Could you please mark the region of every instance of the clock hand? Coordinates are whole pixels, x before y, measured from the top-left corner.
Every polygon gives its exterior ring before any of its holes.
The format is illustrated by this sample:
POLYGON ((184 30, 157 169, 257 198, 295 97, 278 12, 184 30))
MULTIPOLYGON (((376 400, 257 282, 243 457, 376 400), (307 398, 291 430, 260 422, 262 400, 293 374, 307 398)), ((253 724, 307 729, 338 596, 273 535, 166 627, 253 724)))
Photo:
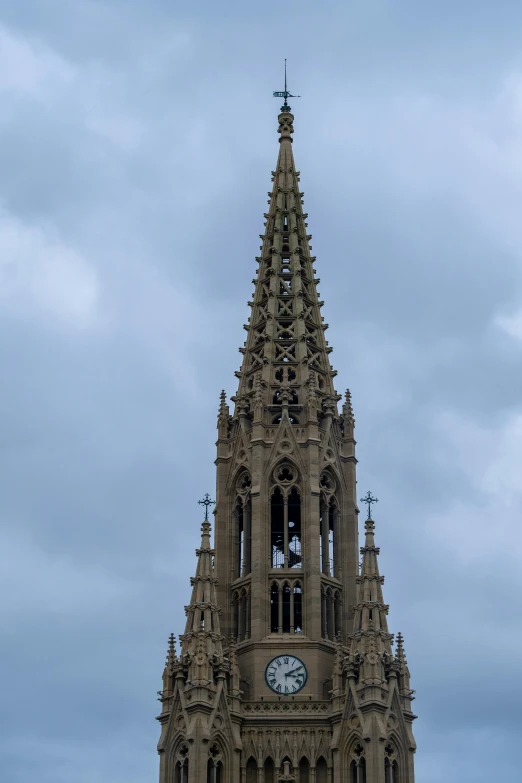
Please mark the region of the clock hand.
POLYGON ((294 672, 295 672, 302 668, 302 666, 300 666, 295 668, 286 674, 285 676, 289 676, 294 674, 294 672))

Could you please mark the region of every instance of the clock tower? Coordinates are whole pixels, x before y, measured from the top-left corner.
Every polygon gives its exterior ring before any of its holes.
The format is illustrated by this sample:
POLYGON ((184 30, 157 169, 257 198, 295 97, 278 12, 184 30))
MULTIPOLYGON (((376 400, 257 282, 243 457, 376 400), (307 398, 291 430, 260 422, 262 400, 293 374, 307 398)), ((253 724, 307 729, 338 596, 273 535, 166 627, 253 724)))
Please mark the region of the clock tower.
POLYGON ((320 298, 310 235, 292 149, 293 120, 286 89, 279 119, 279 152, 269 197, 248 322, 235 395, 228 401, 222 391, 218 415, 216 506, 214 512, 214 548, 207 514, 202 526, 202 539, 179 655, 171 635, 161 691, 160 783, 414 783, 413 697, 402 637, 389 634, 371 511, 372 496, 368 493, 364 545, 359 549, 354 420, 350 391, 342 397, 336 392, 320 298))

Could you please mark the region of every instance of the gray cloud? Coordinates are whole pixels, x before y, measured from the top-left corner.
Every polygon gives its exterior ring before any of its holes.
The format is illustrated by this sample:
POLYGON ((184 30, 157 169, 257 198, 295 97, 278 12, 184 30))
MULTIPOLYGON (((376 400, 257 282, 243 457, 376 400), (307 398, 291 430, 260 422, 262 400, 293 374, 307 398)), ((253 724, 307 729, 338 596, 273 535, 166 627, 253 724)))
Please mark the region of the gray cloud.
POLYGON ((155 702, 168 632, 180 632, 199 533, 198 498, 214 484, 215 415, 220 388, 233 392, 265 203, 277 151, 276 112, 270 91, 279 87, 281 57, 289 57, 291 86, 305 96, 295 103, 295 153, 302 180, 340 391, 352 387, 356 414, 361 495, 370 486, 379 497, 377 532, 392 630, 403 630, 417 699, 418 778, 424 782, 473 783, 515 776, 514 736, 520 729, 519 628, 521 537, 516 521, 520 510, 522 309, 521 250, 522 65, 518 38, 522 9, 512 1, 421 4, 403 2, 288 2, 288 29, 281 29, 279 4, 192 4, 189 10, 164 2, 37 1, 28 6, 0 1, 0 359, 4 368, 1 393, 0 618, 6 691, 0 726, 0 766, 5 783, 108 780, 130 783, 157 775, 155 702))

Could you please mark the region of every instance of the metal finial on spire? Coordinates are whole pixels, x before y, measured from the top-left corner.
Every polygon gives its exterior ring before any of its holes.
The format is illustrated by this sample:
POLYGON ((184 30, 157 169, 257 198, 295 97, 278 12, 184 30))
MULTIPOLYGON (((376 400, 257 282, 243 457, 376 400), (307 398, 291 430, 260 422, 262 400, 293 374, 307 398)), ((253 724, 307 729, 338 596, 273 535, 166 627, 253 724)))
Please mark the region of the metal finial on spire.
POLYGON ((198 501, 198 504, 205 506, 205 522, 208 522, 208 519, 209 507, 215 503, 215 501, 210 499, 210 497, 209 493, 206 493, 203 499, 198 501))
POLYGON ((372 504, 378 502, 377 498, 373 497, 370 491, 368 491, 365 497, 361 498, 361 502, 366 503, 368 507, 368 515, 367 519, 370 520, 372 519, 371 512, 371 508, 372 504))
POLYGON ((285 82, 284 91, 276 91, 272 93, 274 97, 284 97, 284 103, 280 110, 283 112, 290 112, 292 108, 288 105, 287 100, 288 97, 302 97, 299 95, 294 95, 290 93, 287 89, 287 61, 285 57, 285 82))

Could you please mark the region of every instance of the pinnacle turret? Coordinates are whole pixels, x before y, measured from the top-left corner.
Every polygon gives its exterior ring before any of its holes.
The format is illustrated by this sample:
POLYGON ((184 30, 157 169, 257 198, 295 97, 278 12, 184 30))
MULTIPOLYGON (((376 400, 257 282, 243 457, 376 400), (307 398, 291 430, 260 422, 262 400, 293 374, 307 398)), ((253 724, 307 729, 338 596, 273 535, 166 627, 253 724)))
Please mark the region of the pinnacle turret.
POLYGON ((382 589, 384 577, 380 575, 378 564, 379 547, 375 547, 375 540, 374 536, 375 524, 373 519, 369 518, 365 521, 365 545, 359 550, 362 556, 361 571, 356 580, 358 587, 358 602, 355 608, 354 630, 364 631, 370 628, 388 633, 387 621, 388 605, 384 604, 382 589))
POLYGON ((169 637, 167 658, 166 660, 167 666, 170 666, 177 662, 176 647, 175 637, 172 632, 169 637))
POLYGON ((343 416, 346 421, 352 421, 353 423, 354 418, 351 393, 348 388, 345 393, 345 399, 342 410, 343 416))
POLYGON ((201 527, 202 534, 201 545, 196 551, 198 559, 195 577, 191 578, 192 591, 191 602, 185 609, 187 618, 185 632, 181 637, 181 662, 189 665, 188 680, 194 682, 206 682, 212 680, 212 666, 223 661, 222 640, 219 619, 220 610, 216 601, 216 586, 217 580, 214 574, 214 551, 211 546, 210 536, 211 526, 206 519, 201 527))
POLYGON ((398 665, 398 683, 401 696, 411 700, 412 694, 415 692, 410 689, 410 674, 404 648, 404 640, 400 631, 397 635, 397 639, 395 659, 398 665))

